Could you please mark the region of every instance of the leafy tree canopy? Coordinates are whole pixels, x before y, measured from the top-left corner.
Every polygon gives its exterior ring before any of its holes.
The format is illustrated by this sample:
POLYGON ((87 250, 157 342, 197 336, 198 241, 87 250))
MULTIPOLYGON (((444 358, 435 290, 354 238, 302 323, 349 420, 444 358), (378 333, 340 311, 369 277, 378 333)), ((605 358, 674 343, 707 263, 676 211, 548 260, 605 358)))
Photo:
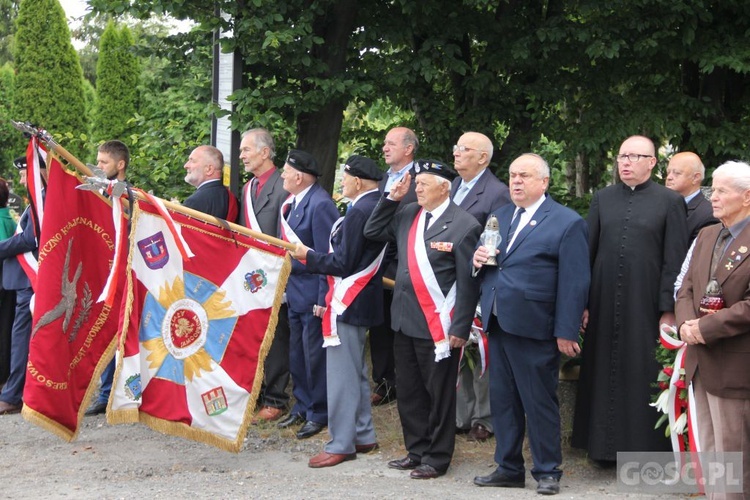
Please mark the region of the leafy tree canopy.
MULTIPOLYGON (((555 188, 579 197, 611 179, 612 154, 627 135, 646 134, 677 149, 696 151, 710 168, 729 158, 742 158, 747 150, 750 50, 745 42, 750 28, 750 4, 743 0, 615 0, 603 3, 598 0, 435 0, 428 2, 416 0, 253 0, 204 2, 197 0, 90 0, 96 11, 146 18, 153 13, 194 20, 205 34, 217 26, 231 32, 222 42, 224 50, 237 50, 243 62, 244 88, 235 93, 232 123, 238 129, 261 125, 272 128, 280 142, 310 150, 326 168, 323 185, 331 186, 335 167, 347 151, 339 143, 368 145, 374 156, 385 132, 355 121, 387 102, 401 122, 412 126, 420 136, 423 156, 450 159, 450 147, 464 130, 477 130, 496 138, 495 168, 502 174, 514 157, 527 150, 544 151, 558 171, 555 188), (226 13, 226 17, 216 17, 214 8, 226 13), (364 137, 353 137, 360 129, 364 137)), ((172 50, 185 50, 178 43, 172 50)))

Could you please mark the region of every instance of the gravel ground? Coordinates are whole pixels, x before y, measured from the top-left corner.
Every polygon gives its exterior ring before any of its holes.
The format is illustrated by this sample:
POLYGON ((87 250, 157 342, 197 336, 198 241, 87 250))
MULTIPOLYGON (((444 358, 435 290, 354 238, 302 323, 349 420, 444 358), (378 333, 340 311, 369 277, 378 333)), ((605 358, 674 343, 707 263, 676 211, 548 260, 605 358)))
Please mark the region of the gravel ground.
MULTIPOLYGON (((327 437, 326 432, 305 441, 298 441, 290 430, 279 431, 272 423, 252 427, 241 452, 234 454, 180 438, 162 435, 142 425, 107 425, 104 416, 87 417, 76 442, 68 443, 14 415, 0 417, 0 476, 4 478, 0 498, 169 498, 289 498, 293 499, 356 498, 537 498, 535 481, 528 474, 526 489, 478 488, 472 484, 473 477, 490 473, 493 469, 494 439, 484 443, 473 443, 458 435, 456 454, 447 476, 434 480, 413 480, 404 472, 388 469, 386 461, 404 456, 395 404, 373 409, 381 449, 332 468, 314 470, 307 467, 308 459, 322 449, 327 437)), ((560 498, 656 498, 618 493, 615 470, 601 470, 590 465, 583 452, 564 447, 564 475, 560 498)))

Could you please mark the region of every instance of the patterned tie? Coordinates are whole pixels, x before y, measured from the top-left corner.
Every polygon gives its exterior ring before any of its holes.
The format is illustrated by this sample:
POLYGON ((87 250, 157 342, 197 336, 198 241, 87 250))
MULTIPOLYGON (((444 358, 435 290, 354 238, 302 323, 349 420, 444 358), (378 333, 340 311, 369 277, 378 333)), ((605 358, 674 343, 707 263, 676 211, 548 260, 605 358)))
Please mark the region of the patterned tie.
POLYGON ((711 267, 711 277, 714 278, 716 269, 724 253, 727 241, 731 236, 731 234, 728 229, 724 227, 721 230, 719 234, 713 251, 711 267))
POLYGON ((425 234, 428 228, 429 224, 429 223, 432 217, 432 213, 430 212, 426 212, 425 215, 425 221, 424 230, 425 234))
POLYGON ((518 227, 520 221, 521 215, 525 212, 525 208, 519 208, 515 214, 510 226, 507 239, 508 245, 510 245, 513 239, 514 234, 518 227))

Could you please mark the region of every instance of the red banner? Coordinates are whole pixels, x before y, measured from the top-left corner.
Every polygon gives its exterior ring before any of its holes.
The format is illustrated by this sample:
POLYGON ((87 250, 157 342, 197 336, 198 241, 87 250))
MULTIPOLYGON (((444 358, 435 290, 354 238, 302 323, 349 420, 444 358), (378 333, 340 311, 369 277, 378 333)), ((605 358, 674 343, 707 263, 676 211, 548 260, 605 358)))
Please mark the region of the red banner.
POLYGON ((98 384, 99 375, 111 358, 114 348, 124 277, 119 280, 112 308, 97 300, 105 285, 113 260, 115 249, 115 230, 111 205, 96 192, 75 189, 80 183, 77 177, 63 169, 58 162, 47 161, 49 178, 39 249, 38 287, 35 294, 32 333, 24 393, 23 417, 71 442, 76 437, 83 414, 98 384))

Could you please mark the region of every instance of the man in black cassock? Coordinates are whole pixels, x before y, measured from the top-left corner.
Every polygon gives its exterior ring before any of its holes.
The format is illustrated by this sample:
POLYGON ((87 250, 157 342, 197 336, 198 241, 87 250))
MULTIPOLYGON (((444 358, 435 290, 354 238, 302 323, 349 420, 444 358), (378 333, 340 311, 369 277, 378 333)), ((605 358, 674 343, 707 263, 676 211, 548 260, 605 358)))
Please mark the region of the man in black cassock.
POLYGON ((655 358, 660 323, 674 324, 673 285, 687 250, 687 234, 685 201, 680 195, 650 180, 651 171, 656 163, 654 143, 646 137, 634 136, 624 141, 617 156, 618 173, 622 182, 602 189, 594 194, 588 217, 592 277, 588 309, 589 314, 585 332, 572 443, 574 447, 587 449, 591 459, 602 462, 616 461, 618 451, 667 451, 671 446, 662 429, 653 429, 659 414, 649 403, 654 390, 651 386, 661 368, 655 358))

